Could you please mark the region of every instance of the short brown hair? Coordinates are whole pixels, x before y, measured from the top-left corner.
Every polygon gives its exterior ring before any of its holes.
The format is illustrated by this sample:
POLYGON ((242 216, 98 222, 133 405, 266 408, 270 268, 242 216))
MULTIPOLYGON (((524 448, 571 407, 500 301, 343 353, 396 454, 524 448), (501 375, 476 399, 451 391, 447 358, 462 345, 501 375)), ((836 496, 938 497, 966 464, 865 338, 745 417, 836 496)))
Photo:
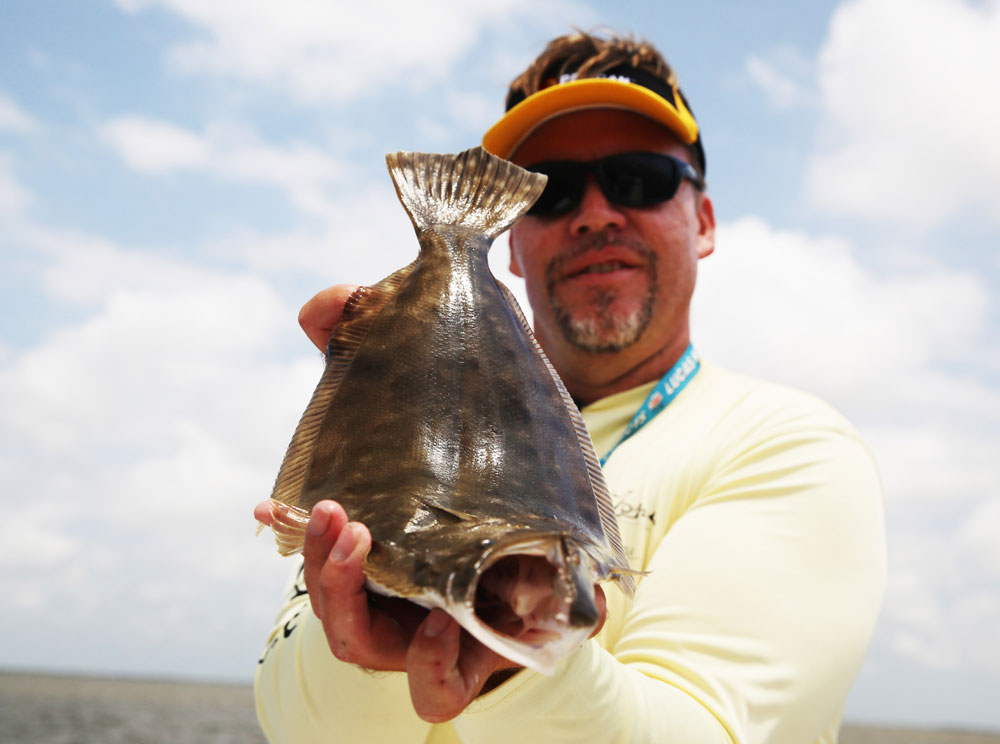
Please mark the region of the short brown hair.
MULTIPOLYGON (((605 76, 611 71, 626 66, 641 71, 665 84, 667 88, 677 93, 690 112, 690 106, 679 88, 675 71, 656 48, 647 40, 638 40, 631 36, 612 33, 603 36, 578 30, 573 33, 560 36, 550 41, 534 61, 510 83, 504 107, 508 111, 523 100, 558 81, 561 76, 571 74, 578 78, 593 78, 605 76)), ((700 135, 695 142, 687 146, 694 166, 703 180, 705 173, 705 156, 700 135)))
POLYGON ((645 70, 662 80, 672 87, 677 84, 675 72, 657 50, 647 41, 637 41, 629 36, 610 35, 606 38, 580 31, 553 39, 527 69, 510 83, 505 107, 510 108, 520 100, 537 92, 547 86, 549 80, 568 73, 574 73, 580 78, 597 77, 618 66, 625 65, 645 70))

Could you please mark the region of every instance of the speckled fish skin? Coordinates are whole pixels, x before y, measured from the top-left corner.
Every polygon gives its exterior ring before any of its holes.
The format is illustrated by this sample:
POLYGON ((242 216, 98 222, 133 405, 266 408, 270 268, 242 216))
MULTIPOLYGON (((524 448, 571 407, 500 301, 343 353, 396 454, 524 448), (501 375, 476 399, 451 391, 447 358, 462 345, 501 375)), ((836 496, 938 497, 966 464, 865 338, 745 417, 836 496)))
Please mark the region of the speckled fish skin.
POLYGON ((377 284, 354 293, 345 306, 342 319, 331 335, 326 371, 290 445, 271 498, 298 510, 298 524, 286 518, 289 510, 275 506, 279 544, 286 553, 301 548, 303 516, 321 499, 341 502, 350 518, 369 527, 373 546, 364 566, 370 589, 447 610, 477 638, 512 660, 545 671, 587 636, 598 620, 593 581, 614 577, 629 594, 632 584, 607 491, 579 413, 538 345, 510 292, 492 276, 486 258, 493 239, 532 205, 545 180, 476 148, 454 156, 399 153, 386 157, 401 200, 414 222, 421 250, 415 262, 377 284), (502 555, 540 555, 557 568, 558 591, 567 596, 563 638, 555 643, 521 643, 493 631, 475 616, 477 581, 502 555))

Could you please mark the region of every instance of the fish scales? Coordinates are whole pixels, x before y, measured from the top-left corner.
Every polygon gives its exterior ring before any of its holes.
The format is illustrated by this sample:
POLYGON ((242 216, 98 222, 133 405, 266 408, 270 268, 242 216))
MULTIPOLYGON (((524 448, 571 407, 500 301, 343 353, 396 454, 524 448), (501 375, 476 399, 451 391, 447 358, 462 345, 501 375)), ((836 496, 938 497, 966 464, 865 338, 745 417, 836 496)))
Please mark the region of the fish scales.
POLYGON ((560 495, 592 491, 581 451, 554 382, 524 336, 490 272, 485 258, 489 243, 479 235, 459 236, 423 233, 425 248, 419 263, 375 321, 353 363, 360 366, 344 379, 333 402, 339 416, 324 431, 299 505, 308 508, 325 497, 345 502, 361 494, 355 513, 377 539, 388 539, 396 528, 394 512, 428 503, 449 510, 507 519, 513 513, 565 520, 600 537, 600 520, 593 500, 566 499, 560 495), (364 436, 343 437, 343 432, 363 432, 364 436), (456 272, 464 278, 460 284, 451 280, 456 272))
POLYGON ((272 495, 278 544, 286 554, 300 549, 309 510, 322 498, 339 501, 351 519, 365 523, 372 535, 372 548, 364 566, 371 590, 446 609, 475 637, 514 661, 545 671, 588 636, 597 619, 592 583, 614 577, 629 594, 633 586, 606 488, 579 414, 527 325, 511 293, 491 275, 487 258, 493 239, 529 208, 544 186, 544 176, 532 174, 476 148, 453 157, 402 153, 386 156, 398 193, 416 229, 421 251, 415 261, 373 287, 359 290, 346 303, 342 320, 331 334, 326 371, 289 447, 272 495), (485 601, 499 606, 508 626, 484 621, 477 613, 485 601), (551 579, 542 589, 532 588, 532 575, 551 579), (499 569, 507 555, 520 562, 499 569))

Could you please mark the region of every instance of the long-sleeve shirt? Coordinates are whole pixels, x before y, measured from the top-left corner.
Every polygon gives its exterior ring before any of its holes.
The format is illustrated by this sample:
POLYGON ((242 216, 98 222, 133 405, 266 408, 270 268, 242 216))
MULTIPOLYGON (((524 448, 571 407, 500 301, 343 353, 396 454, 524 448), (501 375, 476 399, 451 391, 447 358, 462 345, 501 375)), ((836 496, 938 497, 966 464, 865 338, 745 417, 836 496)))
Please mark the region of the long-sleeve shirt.
MULTIPOLYGON (((608 618, 600 634, 563 660, 551 677, 525 670, 475 701, 451 723, 432 725, 414 715, 404 673, 372 673, 338 661, 332 655, 298 577, 278 620, 256 674, 256 701, 262 727, 271 742, 390 742, 404 744, 547 742, 835 743, 845 699, 871 640, 881 600, 885 569, 883 511, 878 473, 868 449, 845 420, 821 401, 798 391, 736 375, 703 360, 701 370, 669 406, 616 449, 604 467, 631 567, 647 572, 630 601, 612 585, 607 586, 608 618)), ((599 455, 610 451, 653 383, 603 399, 582 410, 599 455)))

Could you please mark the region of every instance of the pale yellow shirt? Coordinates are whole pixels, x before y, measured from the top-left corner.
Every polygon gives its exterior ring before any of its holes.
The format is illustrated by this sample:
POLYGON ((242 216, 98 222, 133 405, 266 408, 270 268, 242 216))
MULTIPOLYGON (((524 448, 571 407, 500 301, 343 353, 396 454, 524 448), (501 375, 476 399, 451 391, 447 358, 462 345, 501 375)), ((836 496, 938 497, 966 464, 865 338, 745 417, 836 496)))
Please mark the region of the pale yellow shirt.
MULTIPOLYGON (((525 671, 474 702, 449 724, 430 725, 413 714, 405 674, 366 672, 335 660, 304 594, 290 600, 283 609, 257 673, 255 688, 260 723, 272 744, 322 742, 390 742, 398 744, 569 742, 621 742, 818 744, 835 742, 843 706, 872 636, 883 589, 885 571, 883 517, 879 479, 870 453, 849 425, 823 402, 797 391, 735 375, 704 361, 700 372, 661 414, 618 448, 605 467, 632 568, 648 571, 631 602, 608 584, 608 619, 600 635, 564 660, 551 677, 525 671)), ((582 411, 599 454, 608 452, 652 386, 648 385, 597 402, 582 411)))

